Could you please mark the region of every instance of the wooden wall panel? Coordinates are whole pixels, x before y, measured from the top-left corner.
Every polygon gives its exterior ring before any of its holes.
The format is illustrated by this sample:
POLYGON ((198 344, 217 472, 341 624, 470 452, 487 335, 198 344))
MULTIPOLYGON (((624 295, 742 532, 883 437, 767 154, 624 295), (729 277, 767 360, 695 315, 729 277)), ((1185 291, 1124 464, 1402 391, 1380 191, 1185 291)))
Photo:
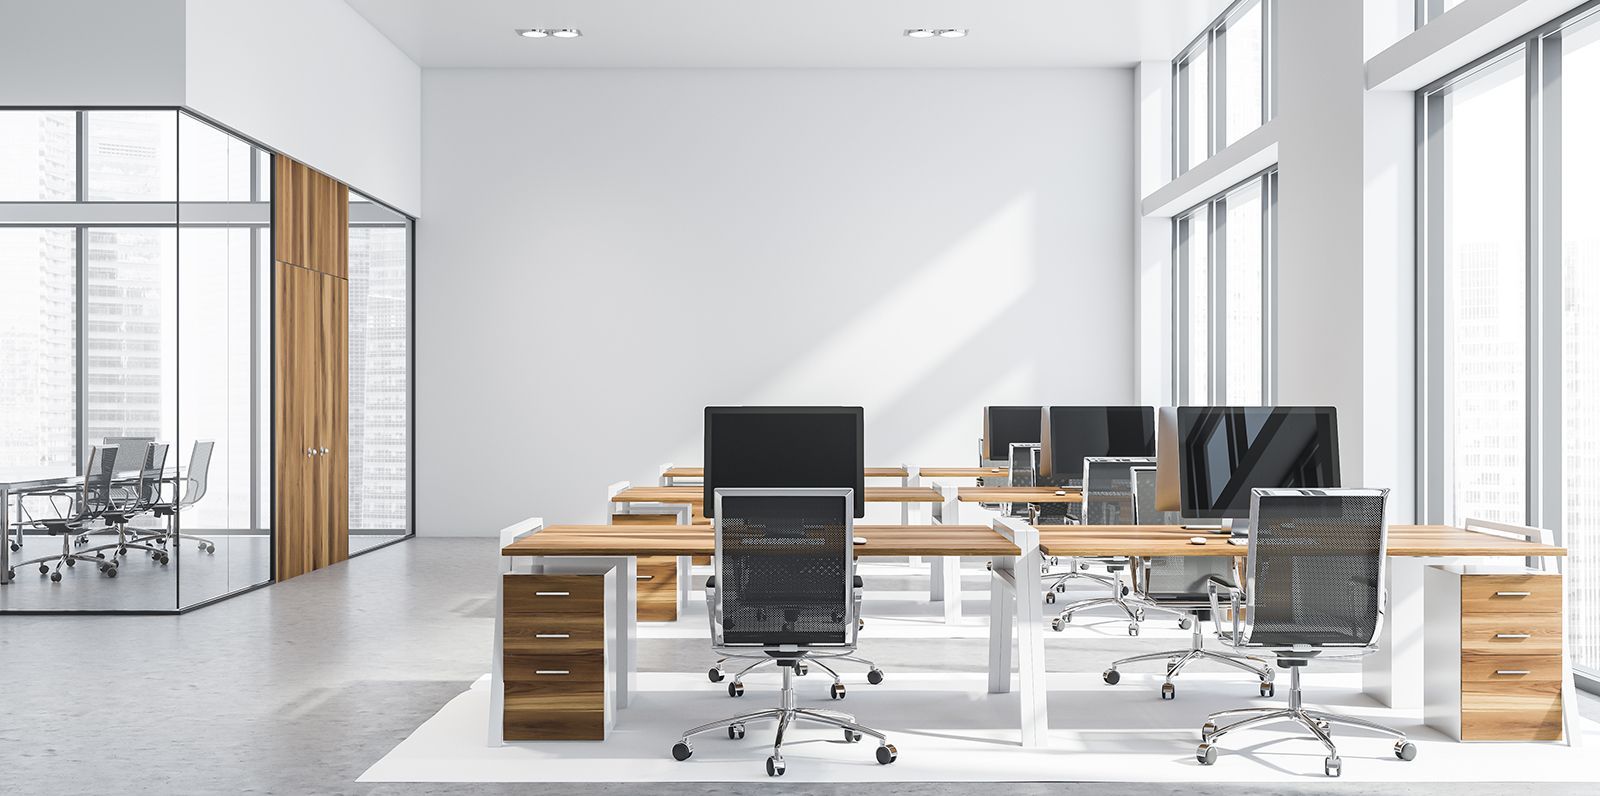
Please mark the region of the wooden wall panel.
POLYGON ((317 437, 316 420, 318 412, 316 360, 322 303, 321 281, 327 277, 311 271, 278 262, 274 268, 275 323, 273 329, 274 386, 273 407, 275 441, 275 489, 274 502, 275 578, 282 580, 303 574, 317 567, 317 542, 328 519, 320 514, 327 501, 316 475, 315 458, 307 452, 317 437))
POLYGON ((274 259, 341 278, 348 278, 348 187, 304 165, 280 155, 274 158, 274 259))

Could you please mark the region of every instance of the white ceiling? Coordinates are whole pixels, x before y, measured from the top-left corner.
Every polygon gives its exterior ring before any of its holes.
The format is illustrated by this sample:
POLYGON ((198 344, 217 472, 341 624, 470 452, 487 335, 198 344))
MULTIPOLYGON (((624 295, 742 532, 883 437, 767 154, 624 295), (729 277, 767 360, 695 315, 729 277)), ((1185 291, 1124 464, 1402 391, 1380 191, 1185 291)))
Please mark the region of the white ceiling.
POLYGON ((854 67, 910 67, 933 68, 1125 66, 1141 60, 1168 60, 1227 5, 1228 0, 345 0, 423 68, 484 67, 854 67), (911 39, 901 35, 905 28, 966 27, 972 32, 965 39, 911 39), (519 38, 514 28, 578 27, 585 36, 570 40, 519 38))

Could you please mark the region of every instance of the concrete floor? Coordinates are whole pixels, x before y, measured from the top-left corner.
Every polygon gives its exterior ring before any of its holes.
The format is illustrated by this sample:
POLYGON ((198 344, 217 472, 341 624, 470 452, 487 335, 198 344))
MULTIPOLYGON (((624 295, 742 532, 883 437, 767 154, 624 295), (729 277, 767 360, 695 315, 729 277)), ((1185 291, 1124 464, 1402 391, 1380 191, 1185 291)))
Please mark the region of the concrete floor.
MULTIPOLYGON (((0 791, 22 794, 146 793, 167 794, 385 794, 466 793, 636 794, 638 785, 360 785, 357 776, 486 670, 492 631, 493 540, 418 539, 389 547, 337 566, 178 617, 0 617, 0 667, 8 681, 0 716, 0 791)), ((1449 794, 1453 796, 1592 793, 1595 785, 1541 786, 1495 784, 1270 786, 1255 788, 1220 782, 1178 786, 1023 784, 794 785, 762 782, 761 793, 862 794, 1212 794, 1449 794)), ((980 670, 986 665, 983 640, 943 640, 931 654, 927 640, 877 640, 869 650, 885 670, 980 670)), ((1108 655, 1171 646, 1171 639, 1109 639, 1077 644, 1070 635, 1048 640, 1051 665, 1101 668, 1108 655)), ((642 670, 703 669, 710 652, 702 640, 642 640, 642 670)), ((706 796, 755 790, 746 785, 709 784, 652 786, 652 793, 706 796)))

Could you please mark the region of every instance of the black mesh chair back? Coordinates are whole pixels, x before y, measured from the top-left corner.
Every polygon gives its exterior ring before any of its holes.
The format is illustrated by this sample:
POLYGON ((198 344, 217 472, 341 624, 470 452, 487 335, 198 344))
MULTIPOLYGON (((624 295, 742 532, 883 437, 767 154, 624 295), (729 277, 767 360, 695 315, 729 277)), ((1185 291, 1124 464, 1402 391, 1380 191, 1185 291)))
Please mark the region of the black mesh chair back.
POLYGON ((1384 607, 1384 574, 1387 544, 1386 489, 1257 489, 1253 490, 1247 570, 1247 624, 1243 640, 1246 645, 1277 648, 1296 647, 1369 647, 1379 631, 1384 607))
POLYGON ((112 508, 112 494, 116 471, 119 447, 114 445, 91 446, 85 469, 85 473, 77 508, 77 519, 87 519, 104 513, 112 508))
POLYGON ((721 621, 716 646, 778 648, 817 647, 854 647, 856 622, 851 594, 853 579, 853 489, 780 489, 728 488, 715 491, 717 596, 721 621))
MULTIPOLYGON (((1039 464, 1040 446, 1036 443, 1013 443, 1010 448, 1008 465, 1009 469, 1009 485, 1013 487, 1032 487, 1036 485, 1039 464)), ((1005 516, 1029 518, 1029 504, 1022 502, 1003 503, 1005 516)))
POLYGON ((1084 460, 1082 523, 1088 525, 1122 525, 1135 523, 1132 470, 1136 466, 1153 465, 1154 459, 1147 457, 1091 457, 1084 460))
MULTIPOLYGON (((1233 556, 1164 556, 1144 559, 1145 592, 1150 597, 1164 601, 1190 601, 1201 604, 1208 601, 1208 586, 1214 577, 1231 584, 1237 581, 1233 556)), ((1152 466, 1136 466, 1131 469, 1133 482, 1135 523, 1142 525, 1182 525, 1181 513, 1177 511, 1163 511, 1156 509, 1157 469, 1152 466)))
POLYGON ((158 502, 161 496, 161 487, 169 445, 165 443, 152 443, 145 444, 143 460, 139 472, 138 482, 133 495, 133 509, 146 510, 158 502))
POLYGON ((183 507, 191 506, 204 496, 206 491, 210 462, 215 444, 212 440, 197 440, 194 444, 185 478, 186 486, 179 505, 183 507))

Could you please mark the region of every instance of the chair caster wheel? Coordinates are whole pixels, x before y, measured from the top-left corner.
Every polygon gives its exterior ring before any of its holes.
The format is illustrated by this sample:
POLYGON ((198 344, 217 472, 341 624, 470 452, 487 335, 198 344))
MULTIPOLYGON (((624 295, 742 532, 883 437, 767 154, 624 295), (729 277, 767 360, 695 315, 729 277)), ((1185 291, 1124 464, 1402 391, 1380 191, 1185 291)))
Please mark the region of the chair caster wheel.
POLYGON ((1262 698, 1272 698, 1275 694, 1275 688, 1273 683, 1269 682, 1264 682, 1259 684, 1259 693, 1262 698))
POLYGON ((6 573, 6 580, 11 581, 15 579, 15 571, 9 568, 6 573))
POLYGON ((1414 743, 1402 740, 1397 742, 1394 748, 1394 752, 1397 758, 1404 761, 1410 761, 1416 758, 1417 748, 1414 743))
POLYGON ((727 729, 727 733, 730 740, 739 740, 744 738, 746 734, 746 730, 744 724, 731 724, 727 729))
POLYGON ((1162 700, 1171 700, 1175 699, 1175 687, 1170 681, 1162 684, 1160 693, 1162 700))
POLYGON ((1342 760, 1337 757, 1330 756, 1325 759, 1325 767, 1324 772, 1326 776, 1333 777, 1339 777, 1341 772, 1342 760))
POLYGON ((809 673, 809 668, 803 664, 797 663, 795 669, 796 676, 805 676, 809 673))
POLYGON ((103 561, 106 557, 103 552, 95 552, 95 558, 103 561))
POLYGON ((862 739, 862 735, 846 728, 843 732, 844 736, 846 742, 853 743, 858 742, 862 739))
POLYGON ((156 557, 160 564, 165 565, 169 564, 170 559, 167 553, 161 553, 156 557))
POLYGON ((1054 604, 1056 601, 1054 592, 1049 592, 1045 594, 1044 600, 1046 604, 1054 604))
POLYGON ((1196 754, 1196 758, 1199 763, 1207 766, 1212 765, 1216 762, 1217 756, 1216 748, 1208 743, 1203 743, 1198 746, 1196 754))
POLYGON ((876 751, 876 758, 879 764, 886 765, 893 763, 897 758, 897 749, 891 744, 881 744, 876 751))
POLYGON ((730 697, 741 697, 744 693, 744 687, 742 683, 736 681, 728 684, 728 693, 730 697))
POLYGON ((841 700, 845 698, 846 694, 846 687, 841 683, 834 683, 830 688, 829 694, 831 699, 836 700, 841 700))
POLYGON ((1331 725, 1325 721, 1319 721, 1315 723, 1317 727, 1322 733, 1331 737, 1331 725))
POLYGON ((1127 631, 1129 636, 1139 636, 1139 626, 1137 622, 1130 622, 1128 626, 1127 631))
POLYGON ((70 568, 75 566, 77 560, 76 557, 67 557, 66 562, 67 566, 70 568))
POLYGON ((1130 591, 1130 587, 1127 585, 1122 585, 1121 590, 1121 595, 1125 597, 1125 596, 1129 595, 1130 591))
POLYGON ((1065 593, 1066 589, 1065 584, 1059 584, 1055 587, 1054 591, 1058 593, 1065 593))
POLYGON ((708 680, 713 683, 720 682, 724 679, 724 673, 718 668, 713 667, 707 671, 708 680))
POLYGON ((769 777, 778 777, 783 775, 786 769, 785 763, 782 759, 775 756, 770 756, 766 762, 766 769, 769 777))
POLYGON ((1179 620, 1179 629, 1188 630, 1193 627, 1193 619, 1189 617, 1184 617, 1179 620))
POLYGON ((114 565, 109 565, 103 571, 106 578, 114 578, 117 576, 118 568, 114 565))
POLYGON ((1117 685, 1120 681, 1120 672, 1115 669, 1109 669, 1104 671, 1102 676, 1105 683, 1109 685, 1117 685))
POLYGON ((52 582, 59 582, 62 580, 62 576, 60 572, 51 572, 49 576, 52 582))
POLYGON ((869 671, 867 675, 868 682, 873 685, 881 684, 884 679, 884 672, 880 669, 874 668, 869 671))
POLYGON ((683 761, 689 759, 693 754, 692 748, 688 742, 684 741, 680 741, 672 747, 672 754, 675 759, 679 761, 683 761))
POLYGON ((214 554, 216 548, 213 543, 206 543, 204 546, 204 550, 209 554, 214 554))
POLYGON ((124 557, 127 555, 127 551, 126 547, 119 547, 116 552, 116 555, 124 557))
POLYGON ((1213 734, 1217 731, 1218 727, 1215 723, 1208 721, 1202 725, 1201 732, 1202 741, 1208 742, 1213 734))
POLYGON ((1065 624, 1064 620, 1060 618, 1052 620, 1051 626, 1054 631, 1059 632, 1063 631, 1065 624))
POLYGON ((38 568, 39 568, 40 574, 49 574, 50 570, 49 566, 45 564, 40 564, 38 568))

